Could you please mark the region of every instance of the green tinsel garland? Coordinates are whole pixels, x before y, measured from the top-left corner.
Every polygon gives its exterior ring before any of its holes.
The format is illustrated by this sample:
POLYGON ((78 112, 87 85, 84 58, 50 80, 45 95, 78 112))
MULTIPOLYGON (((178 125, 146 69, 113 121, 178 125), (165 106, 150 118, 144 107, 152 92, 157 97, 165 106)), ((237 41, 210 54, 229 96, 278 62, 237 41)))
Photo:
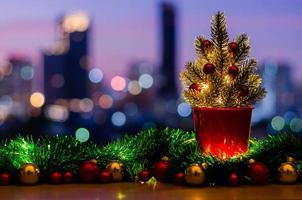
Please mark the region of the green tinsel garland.
POLYGON ((108 144, 100 146, 90 142, 82 143, 70 136, 45 137, 34 141, 31 137, 19 137, 1 142, 0 147, 0 171, 9 171, 16 174, 21 165, 25 163, 34 163, 40 167, 42 174, 42 180, 46 180, 50 173, 54 171, 71 171, 76 174, 79 166, 82 162, 87 160, 96 159, 101 168, 105 168, 110 160, 119 160, 125 165, 126 173, 126 180, 133 180, 136 175, 144 169, 151 169, 155 162, 161 159, 162 156, 169 156, 171 163, 170 175, 185 170, 191 163, 208 163, 208 168, 206 172, 207 182, 212 182, 219 183, 224 181, 229 173, 234 171, 243 176, 245 175, 248 165, 248 160, 252 158, 267 165, 271 173, 270 181, 275 181, 277 169, 280 164, 286 160, 286 156, 291 156, 295 158, 298 171, 302 171, 302 139, 298 136, 293 134, 285 133, 274 136, 269 136, 264 139, 251 139, 249 153, 240 157, 223 160, 218 159, 212 156, 204 156, 200 151, 193 132, 188 132, 177 129, 165 128, 167 129, 153 129, 145 130, 133 136, 126 136, 108 144))

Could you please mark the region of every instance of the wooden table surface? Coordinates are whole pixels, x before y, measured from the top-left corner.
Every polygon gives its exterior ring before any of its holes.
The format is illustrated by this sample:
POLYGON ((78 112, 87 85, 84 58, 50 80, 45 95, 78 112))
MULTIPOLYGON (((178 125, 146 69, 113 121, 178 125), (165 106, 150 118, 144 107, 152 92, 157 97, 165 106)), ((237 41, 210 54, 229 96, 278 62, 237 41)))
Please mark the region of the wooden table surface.
POLYGON ((229 187, 225 186, 205 187, 201 187, 197 188, 177 186, 166 184, 158 184, 156 189, 146 185, 142 185, 138 183, 115 183, 113 184, 84 184, 50 185, 22 186, 0 186, 0 200, 8 200, 12 199, 17 200, 58 200, 66 200, 70 199, 74 200, 81 199, 79 200, 124 199, 141 199, 145 200, 152 199, 158 200, 163 199, 171 199, 176 200, 181 199, 200 200, 233 199, 237 200, 242 199, 263 199, 267 200, 274 199, 302 199, 302 184, 298 185, 276 185, 254 186, 249 186, 229 187))

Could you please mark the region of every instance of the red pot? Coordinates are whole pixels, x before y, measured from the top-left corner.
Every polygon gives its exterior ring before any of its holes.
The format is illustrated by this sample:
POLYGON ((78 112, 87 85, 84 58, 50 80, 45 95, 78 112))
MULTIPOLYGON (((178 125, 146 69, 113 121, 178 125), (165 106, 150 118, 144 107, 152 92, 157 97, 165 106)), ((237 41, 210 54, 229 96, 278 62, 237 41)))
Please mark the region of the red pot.
POLYGON ((196 136, 197 141, 202 151, 206 154, 211 154, 218 157, 223 159, 235 156, 241 153, 246 153, 248 150, 248 144, 250 135, 251 125, 251 119, 252 111, 253 107, 250 106, 246 107, 222 107, 224 108, 216 107, 193 107, 193 119, 195 128, 196 136))

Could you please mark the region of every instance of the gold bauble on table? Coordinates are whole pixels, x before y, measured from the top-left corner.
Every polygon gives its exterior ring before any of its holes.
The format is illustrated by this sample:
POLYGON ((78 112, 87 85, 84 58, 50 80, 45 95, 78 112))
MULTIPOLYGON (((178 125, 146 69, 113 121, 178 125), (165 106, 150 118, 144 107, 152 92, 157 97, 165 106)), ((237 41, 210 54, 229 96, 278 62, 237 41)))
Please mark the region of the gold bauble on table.
POLYGON ((278 169, 279 176, 278 178, 281 183, 291 184, 296 182, 298 178, 298 173, 296 168, 294 164, 294 159, 292 157, 288 157, 287 160, 287 162, 281 164, 281 165, 278 169))
POLYGON ((26 163, 21 167, 19 171, 20 179, 20 180, 22 184, 30 185, 35 184, 39 181, 40 171, 37 165, 30 163, 26 163))
POLYGON ((185 180, 187 184, 194 186, 200 185, 204 183, 205 181, 205 174, 203 166, 201 166, 198 164, 191 164, 185 171, 185 180))
POLYGON ((107 166, 107 168, 112 175, 112 181, 119 182, 117 181, 122 181, 124 176, 124 167, 122 163, 118 161, 111 161, 107 166))

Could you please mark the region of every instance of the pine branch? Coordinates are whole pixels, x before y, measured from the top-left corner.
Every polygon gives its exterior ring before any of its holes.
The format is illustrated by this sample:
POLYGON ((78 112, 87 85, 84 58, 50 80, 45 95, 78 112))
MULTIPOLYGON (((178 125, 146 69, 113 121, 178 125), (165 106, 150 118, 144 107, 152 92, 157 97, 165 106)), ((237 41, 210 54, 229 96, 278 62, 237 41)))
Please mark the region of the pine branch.
POLYGON ((208 62, 210 62, 209 55, 208 57, 209 49, 210 48, 205 48, 203 45, 203 40, 204 42, 205 38, 204 36, 199 36, 195 39, 194 46, 195 44, 195 49, 197 53, 198 54, 203 56, 207 61, 208 62))
POLYGON ((224 14, 222 12, 218 12, 212 19, 211 31, 212 41, 214 45, 215 49, 216 56, 217 58, 215 62, 216 67, 219 69, 220 73, 223 73, 224 67, 228 65, 229 61, 228 60, 228 50, 227 52, 229 37, 228 39, 228 35, 226 27, 226 22, 224 14))
POLYGON ((235 51, 234 64, 237 63, 244 61, 246 59, 250 52, 249 39, 247 35, 248 34, 243 33, 235 38, 235 42, 236 42, 238 46, 238 50, 236 53, 235 51))

